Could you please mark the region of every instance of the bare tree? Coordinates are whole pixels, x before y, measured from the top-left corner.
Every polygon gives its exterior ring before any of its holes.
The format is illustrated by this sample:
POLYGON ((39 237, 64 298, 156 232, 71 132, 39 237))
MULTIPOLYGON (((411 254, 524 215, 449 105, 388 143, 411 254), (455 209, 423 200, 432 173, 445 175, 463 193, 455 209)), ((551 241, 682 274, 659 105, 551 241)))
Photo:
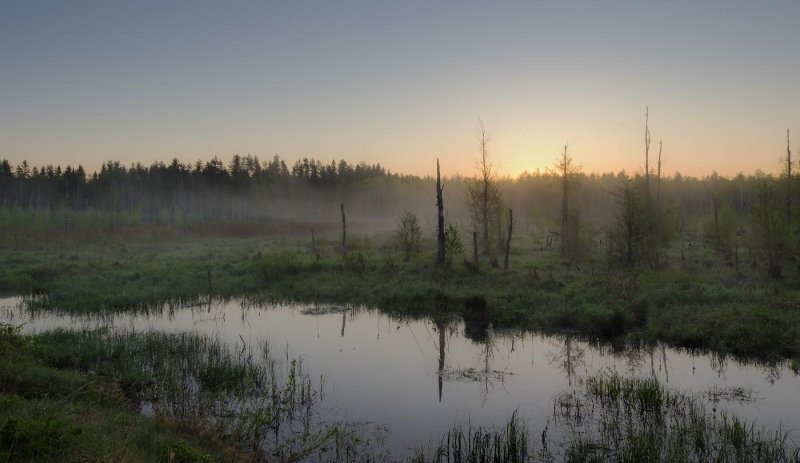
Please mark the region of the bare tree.
POLYGON ((346 224, 345 211, 343 203, 341 203, 340 206, 342 218, 342 254, 346 253, 346 224))
POLYGON ((790 133, 788 128, 787 130, 787 141, 786 180, 786 224, 790 225, 792 220, 791 211, 792 206, 791 202, 792 192, 792 162, 790 144, 790 133))
POLYGON ((437 260, 437 266, 444 267, 446 260, 445 251, 445 226, 443 208, 443 200, 439 161, 437 157, 437 173, 436 184, 437 206, 437 241, 438 245, 437 260))
POLYGON ((473 264, 475 269, 477 270, 478 268, 478 235, 477 231, 473 231, 473 264))
POLYGON ((477 163, 478 174, 472 179, 467 179, 467 187, 468 205, 474 226, 482 232, 483 253, 488 256, 492 250, 490 239, 490 230, 495 224, 501 204, 501 195, 496 180, 495 169, 490 159, 488 144, 490 140, 482 121, 479 121, 478 134, 478 143, 480 154, 477 163))
MULTIPOLYGON (((631 178, 625 175, 622 179, 622 185, 615 194, 618 208, 616 221, 609 235, 609 247, 610 257, 617 262, 629 267, 635 267, 644 264, 659 268, 663 262, 663 250, 667 247, 672 236, 666 213, 660 205, 661 199, 658 190, 655 202, 651 201, 645 178, 638 176, 631 178)), ((715 218, 717 207, 716 194, 712 190, 712 202, 715 218)), ((657 186, 660 182, 660 170, 657 186)), ((681 256, 685 259, 682 249, 681 256)))
POLYGON ((577 176, 580 172, 580 166, 575 165, 574 161, 568 152, 568 145, 565 144, 563 151, 555 164, 558 173, 561 177, 562 200, 561 209, 561 252, 562 256, 566 256, 570 250, 574 250, 577 243, 574 243, 571 234, 577 236, 576 230, 571 230, 571 223, 569 205, 570 200, 569 193, 577 183, 577 176))
POLYGON ((662 158, 663 140, 659 140, 659 145, 658 159, 657 168, 657 174, 656 197, 656 211, 659 215, 661 211, 661 176, 662 158))
POLYGON ((513 210, 509 208, 509 218, 507 234, 505 247, 504 270, 508 270, 509 266, 509 257, 510 245, 511 237, 513 229, 513 210))
POLYGON ((646 106, 646 113, 645 136, 645 170, 644 174, 645 192, 648 203, 650 199, 650 179, 649 158, 649 154, 651 142, 652 137, 649 128, 649 107, 646 106))

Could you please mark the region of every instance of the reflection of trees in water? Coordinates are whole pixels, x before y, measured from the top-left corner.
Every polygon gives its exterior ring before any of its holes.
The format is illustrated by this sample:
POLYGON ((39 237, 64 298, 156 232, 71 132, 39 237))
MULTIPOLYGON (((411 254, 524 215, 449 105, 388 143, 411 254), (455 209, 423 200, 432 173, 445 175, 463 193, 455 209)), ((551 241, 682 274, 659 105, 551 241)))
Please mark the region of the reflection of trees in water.
POLYGON ((484 386, 482 396, 482 404, 485 405, 488 398, 489 386, 491 382, 490 377, 492 370, 490 367, 490 362, 494 359, 494 355, 496 347, 495 339, 492 332, 491 327, 487 327, 486 334, 483 344, 482 356, 484 365, 483 374, 483 384, 484 386))
POLYGON ((470 322, 464 321, 464 329, 463 334, 474 343, 481 345, 476 359, 480 366, 476 368, 449 368, 446 361, 448 338, 452 336, 459 336, 460 323, 453 319, 439 318, 433 320, 434 330, 439 341, 434 343, 438 349, 437 368, 437 383, 440 403, 443 397, 443 384, 447 381, 461 381, 478 383, 482 384, 481 393, 482 404, 486 403, 490 389, 497 382, 504 382, 505 375, 510 374, 507 370, 497 370, 494 366, 494 361, 498 348, 498 342, 506 337, 496 335, 489 323, 474 320, 470 322))
POLYGON ((641 371, 645 363, 645 359, 648 358, 652 361, 651 351, 640 343, 627 343, 624 347, 622 354, 625 363, 627 374, 636 374, 641 371))
POLYGON ((449 319, 442 317, 437 317, 433 320, 434 330, 437 334, 438 341, 436 344, 438 350, 437 365, 437 374, 438 396, 439 402, 442 402, 444 380, 447 375, 446 359, 447 347, 447 340, 448 336, 454 336, 457 332, 457 326, 453 319, 449 319))
POLYGON ((558 337, 554 345, 555 350, 545 354, 550 364, 558 366, 561 371, 566 374, 567 379, 570 386, 572 385, 572 380, 577 369, 585 365, 585 349, 579 345, 576 339, 573 336, 567 335, 563 337, 563 343, 558 337))
POLYGON ((485 320, 480 319, 476 320, 464 320, 464 333, 465 337, 476 343, 482 343, 487 339, 489 332, 489 323, 485 320))
POLYGON ((781 375, 781 366, 777 363, 771 362, 763 365, 763 369, 765 374, 765 379, 772 387, 776 381, 780 379, 781 375))
POLYGON ((438 399, 441 404, 443 389, 443 376, 445 364, 446 340, 446 324, 442 319, 437 319, 435 322, 435 329, 438 333, 438 348, 439 352, 438 361, 438 372, 437 376, 438 382, 438 399))
POLYGON ((727 367, 728 361, 727 356, 723 353, 710 352, 709 356, 711 369, 716 373, 719 378, 723 379, 727 379, 726 374, 727 367))
POLYGON ((616 361, 624 363, 627 374, 639 374, 649 372, 652 377, 659 377, 663 371, 663 376, 668 383, 669 379, 669 363, 666 344, 659 342, 646 342, 639 340, 621 340, 612 342, 599 342, 590 346, 597 349, 599 356, 613 356, 616 361))
POLYGON ((697 354, 692 356, 694 366, 694 358, 705 355, 709 357, 710 366, 720 379, 728 380, 727 370, 731 359, 735 365, 740 366, 761 369, 764 375, 764 380, 772 386, 781 378, 783 365, 774 361, 769 361, 765 362, 749 359, 733 357, 723 352, 714 352, 710 352, 697 354))

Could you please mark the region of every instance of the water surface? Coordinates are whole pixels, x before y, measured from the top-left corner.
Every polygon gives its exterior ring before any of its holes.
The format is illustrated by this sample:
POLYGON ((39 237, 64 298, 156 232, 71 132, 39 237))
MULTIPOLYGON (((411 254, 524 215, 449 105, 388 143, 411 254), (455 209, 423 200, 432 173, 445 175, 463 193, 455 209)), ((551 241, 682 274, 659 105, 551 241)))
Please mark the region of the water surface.
POLYGON ((755 402, 723 401, 716 405, 758 424, 773 428, 781 426, 796 438, 800 427, 800 379, 785 363, 769 364, 746 363, 712 354, 702 354, 659 344, 652 346, 617 348, 564 335, 545 335, 529 332, 492 330, 489 326, 466 324, 456 316, 435 320, 398 318, 376 310, 299 304, 255 306, 239 300, 213 302, 207 306, 163 307, 146 312, 134 311, 100 317, 61 314, 51 311, 30 312, 18 298, 0 299, 3 321, 22 325, 24 333, 35 333, 58 327, 77 329, 106 326, 119 330, 191 331, 219 337, 235 349, 268 341, 270 345, 303 360, 304 370, 324 384, 323 416, 327 419, 353 421, 386 427, 386 446, 395 454, 435 442, 457 422, 479 424, 504 423, 515 409, 526 420, 535 436, 542 431, 553 415, 554 397, 591 373, 608 370, 639 376, 655 375, 671 388, 699 393, 737 388, 752 392, 755 402))

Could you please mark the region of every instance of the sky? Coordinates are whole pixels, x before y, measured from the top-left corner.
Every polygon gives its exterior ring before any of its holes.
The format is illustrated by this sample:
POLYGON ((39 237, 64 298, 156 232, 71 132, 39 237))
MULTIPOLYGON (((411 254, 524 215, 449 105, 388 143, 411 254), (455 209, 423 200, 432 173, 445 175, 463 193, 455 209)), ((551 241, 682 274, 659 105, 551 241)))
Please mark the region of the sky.
POLYGON ((202 1, 80 1, 0 0, 0 157, 15 163, 82 165, 91 171, 107 160, 149 163, 176 157, 185 162, 252 153, 264 161, 277 154, 290 162, 302 157, 379 163, 394 172, 431 175, 438 156, 444 174, 472 175, 478 151, 476 132, 480 119, 491 136, 490 153, 500 175, 511 175, 550 168, 565 144, 585 172, 638 171, 643 166, 645 107, 649 107, 653 145, 662 140, 664 172, 694 175, 778 172, 786 155, 786 129, 793 131, 792 150, 800 149, 800 1, 789 1, 551 2, 517 1, 202 1))

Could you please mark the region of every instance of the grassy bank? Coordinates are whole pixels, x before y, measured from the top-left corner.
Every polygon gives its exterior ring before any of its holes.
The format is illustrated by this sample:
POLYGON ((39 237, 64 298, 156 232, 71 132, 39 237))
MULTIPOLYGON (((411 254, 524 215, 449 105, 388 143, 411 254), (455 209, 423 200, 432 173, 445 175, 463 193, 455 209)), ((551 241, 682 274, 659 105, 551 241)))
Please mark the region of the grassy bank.
POLYGON ((464 301, 479 296, 486 301, 486 310, 478 315, 497 325, 548 330, 566 330, 601 336, 637 336, 689 347, 713 349, 739 355, 770 359, 800 356, 800 286, 795 275, 779 281, 768 280, 754 258, 744 260, 739 270, 709 249, 697 246, 681 260, 673 256, 664 270, 641 269, 631 272, 606 266, 599 255, 576 264, 562 261, 556 249, 542 248, 530 237, 523 236, 513 240, 509 271, 494 267, 482 256, 478 272, 465 266, 460 255, 448 270, 434 268, 430 245, 408 260, 401 258, 388 234, 351 237, 346 257, 339 252, 336 235, 318 236, 314 247, 289 232, 262 237, 214 237, 127 239, 111 236, 91 242, 53 242, 31 247, 0 250, 0 291, 37 295, 30 300, 33 306, 73 311, 127 310, 169 300, 194 300, 208 296, 247 296, 262 300, 323 301, 372 305, 391 311, 425 315, 441 311, 464 313, 464 301))
POLYGON ((81 331, 55 330, 32 336, 22 336, 10 325, 0 325, 0 353, 3 359, 0 365, 0 457, 9 462, 46 461, 161 461, 169 463, 231 461, 300 461, 309 457, 322 461, 351 461, 357 455, 368 457, 368 461, 379 461, 381 449, 371 448, 370 436, 355 424, 320 421, 316 415, 322 384, 313 384, 302 368, 301 362, 271 351, 267 344, 230 349, 215 338, 186 333, 117 333, 106 330, 81 331))
POLYGON ((12 327, 3 324, 0 335, 0 456, 1 461, 14 462, 30 461, 45 462, 80 461, 93 462, 122 461, 207 462, 236 460, 247 461, 246 456, 210 433, 167 419, 155 419, 142 416, 116 380, 110 377, 54 367, 46 362, 35 352, 37 348, 32 340, 18 335, 12 327))

